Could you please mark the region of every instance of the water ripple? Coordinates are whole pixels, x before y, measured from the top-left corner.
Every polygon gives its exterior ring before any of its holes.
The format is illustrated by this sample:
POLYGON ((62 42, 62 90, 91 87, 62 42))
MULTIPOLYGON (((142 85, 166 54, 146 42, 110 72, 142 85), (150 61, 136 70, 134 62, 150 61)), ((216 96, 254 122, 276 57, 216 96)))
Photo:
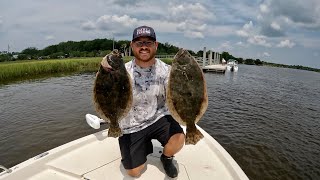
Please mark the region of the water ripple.
MULTIPOLYGON (((239 73, 214 74, 206 73, 209 101, 208 109, 198 124, 219 142, 232 156, 251 179, 320 179, 320 161, 318 161, 320 153, 320 77, 318 73, 288 69, 239 65, 239 73)), ((20 84, 10 85, 0 87, 1 104, 0 109, 0 163, 9 167, 52 148, 97 131, 87 127, 84 118, 85 113, 95 113, 92 102, 92 93, 94 74, 81 74, 73 76, 44 79, 20 84)))

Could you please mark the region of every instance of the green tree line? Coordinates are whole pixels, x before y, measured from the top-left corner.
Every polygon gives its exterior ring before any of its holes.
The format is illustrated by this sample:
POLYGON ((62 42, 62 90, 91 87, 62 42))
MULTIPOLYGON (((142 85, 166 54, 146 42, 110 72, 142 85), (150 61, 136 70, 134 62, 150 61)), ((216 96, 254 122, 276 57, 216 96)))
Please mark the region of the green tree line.
MULTIPOLYGON (((56 59, 61 58, 84 57, 102 57, 111 52, 112 49, 114 48, 119 50, 126 55, 129 55, 130 41, 124 40, 115 41, 111 39, 96 39, 92 40, 85 40, 77 42, 73 41, 62 42, 58 44, 48 46, 40 50, 35 47, 29 47, 25 49, 20 52, 16 52, 0 54, 0 62, 9 61, 19 60, 42 59, 56 59)), ((289 68, 300 69, 313 71, 320 72, 320 69, 313 68, 296 65, 287 65, 281 64, 271 63, 257 59, 244 59, 240 57, 235 57, 227 52, 223 51, 220 57, 220 63, 223 57, 227 61, 231 59, 237 60, 239 64, 254 65, 262 66, 263 65, 268 66, 272 66, 289 68)), ((180 48, 166 42, 164 44, 159 42, 157 54, 166 55, 174 55, 180 48)), ((203 57, 203 51, 194 52, 191 50, 187 50, 194 56, 203 57)), ((206 53, 207 57, 209 56, 209 52, 206 53)))
MULTIPOLYGON (((15 53, 1 54, 0 57, 0 61, 20 60, 35 59, 52 59, 74 57, 102 57, 111 52, 113 48, 120 50, 120 52, 125 53, 128 55, 130 46, 130 41, 124 40, 114 41, 111 39, 97 39, 93 40, 85 40, 77 42, 73 41, 63 42, 55 45, 51 45, 40 50, 35 47, 29 47, 23 50, 19 53, 15 53)), ((175 54, 179 49, 179 48, 168 43, 162 44, 164 43, 159 43, 158 50, 158 54, 175 54)))
POLYGON ((308 67, 303 66, 299 65, 289 65, 273 63, 268 62, 260 60, 261 59, 244 59, 240 57, 238 58, 233 56, 227 52, 223 52, 221 55, 221 58, 223 58, 227 61, 231 59, 237 60, 239 64, 253 65, 262 66, 269 66, 278 67, 287 68, 298 69, 311 71, 320 72, 320 69, 308 67))

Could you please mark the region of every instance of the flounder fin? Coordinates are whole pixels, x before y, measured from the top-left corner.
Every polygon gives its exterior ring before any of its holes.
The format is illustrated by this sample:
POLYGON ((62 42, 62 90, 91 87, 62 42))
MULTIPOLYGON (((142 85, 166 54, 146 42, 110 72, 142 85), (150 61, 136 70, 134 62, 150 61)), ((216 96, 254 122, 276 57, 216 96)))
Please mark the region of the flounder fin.
POLYGON ((190 144, 194 145, 204 137, 202 133, 196 128, 195 124, 191 124, 193 125, 187 125, 186 134, 186 138, 185 143, 186 145, 190 144))

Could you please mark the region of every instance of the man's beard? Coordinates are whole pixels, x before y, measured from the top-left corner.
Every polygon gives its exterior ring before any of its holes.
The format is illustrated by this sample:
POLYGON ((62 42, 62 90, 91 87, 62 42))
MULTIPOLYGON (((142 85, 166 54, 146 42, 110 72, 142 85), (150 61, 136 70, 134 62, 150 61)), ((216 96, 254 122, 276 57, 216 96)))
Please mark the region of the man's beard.
POLYGON ((145 59, 144 57, 143 59, 143 54, 140 53, 140 51, 144 51, 142 50, 141 49, 137 55, 135 52, 133 52, 135 56, 138 56, 139 60, 146 61, 146 62, 152 60, 154 57, 155 59, 156 52, 155 52, 148 50, 147 49, 149 58, 145 59))

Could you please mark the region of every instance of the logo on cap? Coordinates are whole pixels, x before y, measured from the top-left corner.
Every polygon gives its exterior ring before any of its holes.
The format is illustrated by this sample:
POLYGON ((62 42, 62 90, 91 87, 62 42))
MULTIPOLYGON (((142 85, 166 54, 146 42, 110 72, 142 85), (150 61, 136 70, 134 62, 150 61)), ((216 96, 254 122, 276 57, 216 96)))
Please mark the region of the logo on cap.
POLYGON ((148 28, 139 28, 141 29, 137 29, 137 35, 147 34, 151 34, 151 30, 148 28))

